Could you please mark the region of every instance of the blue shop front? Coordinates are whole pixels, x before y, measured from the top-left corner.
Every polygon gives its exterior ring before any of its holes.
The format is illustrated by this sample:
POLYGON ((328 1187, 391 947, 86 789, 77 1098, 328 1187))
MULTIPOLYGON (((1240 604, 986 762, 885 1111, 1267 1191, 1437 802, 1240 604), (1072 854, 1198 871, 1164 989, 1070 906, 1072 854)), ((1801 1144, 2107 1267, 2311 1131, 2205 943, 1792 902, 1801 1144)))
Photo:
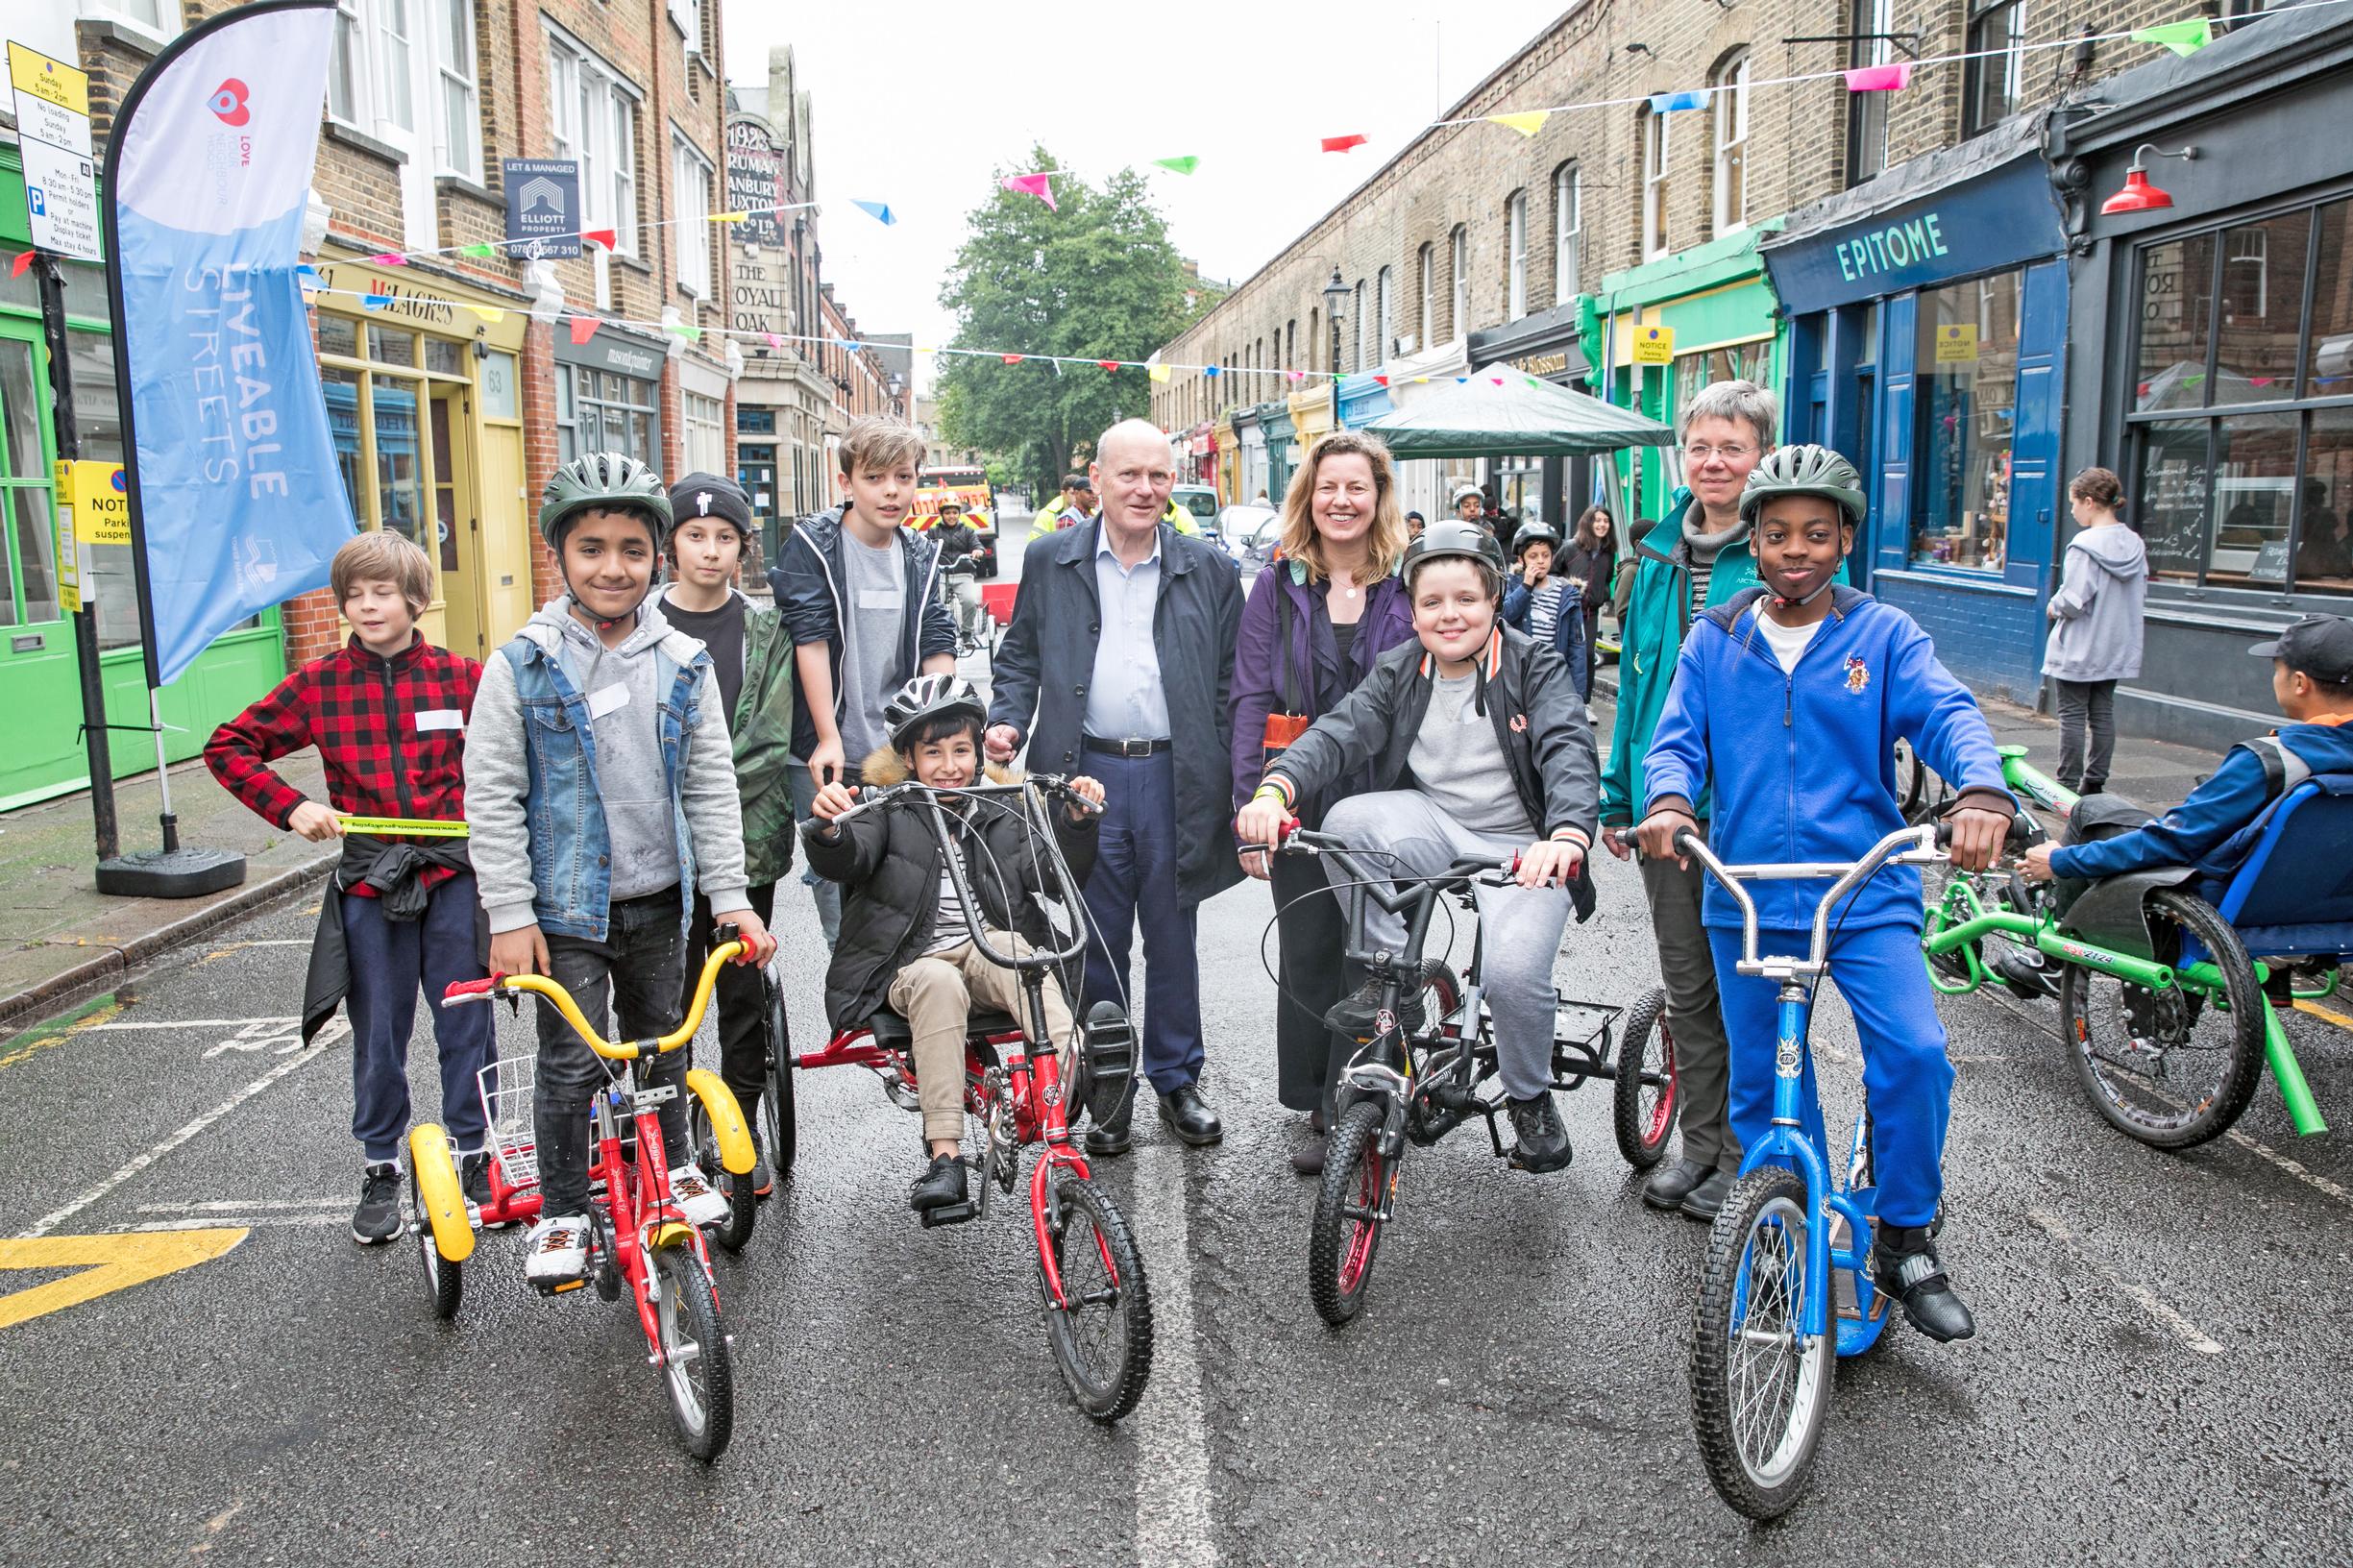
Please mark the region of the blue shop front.
POLYGON ((1920 158, 1794 214, 1761 251, 1792 329, 1783 440, 1826 443, 1851 457, 1864 474, 1872 509, 1853 567, 1871 593, 1909 612, 1933 637, 1944 663, 1976 690, 2035 702, 2065 484, 2058 470, 2068 286, 2061 211, 2038 148, 2035 117, 2024 115, 1961 146, 1920 158))

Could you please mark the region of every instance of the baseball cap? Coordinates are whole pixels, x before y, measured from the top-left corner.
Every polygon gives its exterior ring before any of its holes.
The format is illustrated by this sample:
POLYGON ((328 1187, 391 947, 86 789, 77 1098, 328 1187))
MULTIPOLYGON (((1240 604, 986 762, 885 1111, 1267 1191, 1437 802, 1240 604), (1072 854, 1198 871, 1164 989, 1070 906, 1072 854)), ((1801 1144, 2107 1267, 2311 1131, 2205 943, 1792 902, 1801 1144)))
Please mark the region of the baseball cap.
POLYGON ((2283 630, 2278 638, 2252 646, 2248 651, 2254 656, 2279 660, 2295 672, 2331 685, 2353 684, 2353 622, 2339 616, 2313 615, 2301 618, 2283 630))
POLYGON ((701 519, 719 519, 735 527, 742 537, 749 538, 754 531, 748 498, 740 484, 730 478, 706 473, 695 473, 682 478, 670 487, 669 497, 675 525, 701 519))

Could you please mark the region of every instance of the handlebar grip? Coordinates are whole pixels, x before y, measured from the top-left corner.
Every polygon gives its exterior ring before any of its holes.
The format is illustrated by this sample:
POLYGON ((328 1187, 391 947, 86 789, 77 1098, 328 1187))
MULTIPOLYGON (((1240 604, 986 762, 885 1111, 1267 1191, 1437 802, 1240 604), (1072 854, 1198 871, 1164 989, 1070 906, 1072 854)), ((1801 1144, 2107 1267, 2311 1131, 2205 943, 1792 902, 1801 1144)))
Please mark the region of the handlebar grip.
POLYGON ((740 930, 736 923, 731 921, 719 923, 715 928, 713 942, 714 947, 740 941, 740 930))
POLYGON ((1941 820, 1935 824, 1934 843, 1938 849, 1949 849, 1952 842, 1953 826, 1949 819, 1941 820))
POLYGON ((502 973, 494 973, 482 979, 451 983, 444 991, 443 1005, 473 1001, 494 999, 507 977, 502 973))

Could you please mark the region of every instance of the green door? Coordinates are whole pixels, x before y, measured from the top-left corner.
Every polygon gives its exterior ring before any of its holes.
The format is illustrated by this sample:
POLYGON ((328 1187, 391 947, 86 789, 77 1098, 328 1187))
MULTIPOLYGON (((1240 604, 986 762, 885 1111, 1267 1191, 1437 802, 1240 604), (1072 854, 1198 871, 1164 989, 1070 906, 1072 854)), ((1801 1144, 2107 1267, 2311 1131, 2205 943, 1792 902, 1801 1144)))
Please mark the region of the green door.
POLYGON ((11 744, 0 750, 0 803, 47 792, 43 788, 86 776, 79 747, 78 675, 72 629, 59 603, 54 516, 44 414, 48 404, 37 329, 33 323, 0 320, 0 530, 6 533, 0 559, 6 585, 0 596, 0 711, 10 715, 11 744))

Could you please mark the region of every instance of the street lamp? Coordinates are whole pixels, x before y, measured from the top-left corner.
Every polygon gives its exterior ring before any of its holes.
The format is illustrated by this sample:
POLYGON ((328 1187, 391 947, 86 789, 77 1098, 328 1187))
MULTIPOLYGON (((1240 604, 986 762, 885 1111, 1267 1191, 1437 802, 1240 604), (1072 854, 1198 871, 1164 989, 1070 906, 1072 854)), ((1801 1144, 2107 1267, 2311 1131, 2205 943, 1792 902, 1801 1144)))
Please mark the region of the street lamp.
POLYGON ((1349 297, 1349 291, 1342 280, 1340 270, 1335 264, 1330 279, 1323 291, 1331 332, 1331 370, 1337 373, 1341 339, 1340 331, 1341 316, 1349 297))

